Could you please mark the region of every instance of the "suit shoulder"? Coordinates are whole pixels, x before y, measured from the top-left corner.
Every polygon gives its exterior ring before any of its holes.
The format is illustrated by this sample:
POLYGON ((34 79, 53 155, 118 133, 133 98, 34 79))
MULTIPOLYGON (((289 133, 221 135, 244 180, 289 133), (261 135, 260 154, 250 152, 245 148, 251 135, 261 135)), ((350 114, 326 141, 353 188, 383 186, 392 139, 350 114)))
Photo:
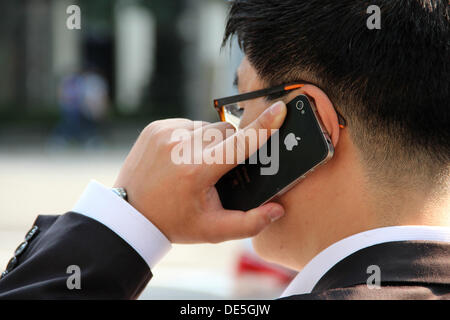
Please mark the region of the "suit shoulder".
POLYGON ((392 284, 388 286, 383 286, 379 289, 369 289, 366 284, 343 288, 336 288, 324 291, 307 294, 294 295, 280 299, 283 300, 450 300, 450 286, 434 286, 404 285, 396 285, 392 284))

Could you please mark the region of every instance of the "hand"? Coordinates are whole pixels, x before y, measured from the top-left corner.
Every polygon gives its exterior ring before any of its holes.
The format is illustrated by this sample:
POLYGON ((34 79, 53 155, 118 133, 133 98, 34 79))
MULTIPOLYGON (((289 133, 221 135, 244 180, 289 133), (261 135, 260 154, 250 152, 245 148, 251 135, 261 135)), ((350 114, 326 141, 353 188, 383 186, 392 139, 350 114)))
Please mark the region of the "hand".
MULTIPOLYGON (((170 119, 151 123, 143 130, 129 154, 115 183, 115 187, 123 187, 127 190, 129 203, 154 224, 173 243, 216 243, 229 240, 255 236, 273 221, 284 215, 284 208, 278 203, 269 203, 246 212, 233 210, 225 210, 222 206, 215 185, 220 178, 238 164, 175 164, 171 159, 172 149, 181 143, 185 143, 201 134, 201 129, 194 130, 194 122, 186 119, 170 119), (184 142, 170 139, 175 129, 186 129, 190 133, 184 142)), ((243 129, 224 139, 202 147, 203 151, 224 150, 229 146, 236 152, 244 147, 241 143, 234 143, 248 130, 266 129, 268 134, 259 139, 257 146, 245 145, 246 158, 266 142, 270 135, 271 129, 279 129, 286 115, 286 105, 282 102, 278 102, 266 110, 253 122, 243 129)), ((233 127, 227 123, 222 122, 210 124, 203 122, 203 133, 209 128, 215 128, 224 133, 233 127)))

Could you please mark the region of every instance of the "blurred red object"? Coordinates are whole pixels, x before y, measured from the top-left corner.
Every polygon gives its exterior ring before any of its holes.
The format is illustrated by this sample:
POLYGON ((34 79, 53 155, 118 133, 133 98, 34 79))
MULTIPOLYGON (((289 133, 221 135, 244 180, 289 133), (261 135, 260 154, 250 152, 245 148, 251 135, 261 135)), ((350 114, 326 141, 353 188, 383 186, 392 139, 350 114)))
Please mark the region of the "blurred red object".
POLYGON ((288 284, 295 276, 297 272, 266 262, 257 256, 248 252, 244 252, 239 256, 237 266, 237 276, 240 276, 250 274, 258 274, 272 277, 276 279, 281 284, 288 284))

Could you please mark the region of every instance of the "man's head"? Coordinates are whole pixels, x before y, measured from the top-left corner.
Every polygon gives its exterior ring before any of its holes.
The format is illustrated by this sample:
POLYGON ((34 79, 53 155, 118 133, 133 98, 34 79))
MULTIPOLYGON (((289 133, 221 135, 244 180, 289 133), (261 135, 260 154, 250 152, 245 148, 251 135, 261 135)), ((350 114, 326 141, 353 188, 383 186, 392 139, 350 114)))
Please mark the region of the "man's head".
MULTIPOLYGON (((369 4, 381 7, 381 30, 370 30, 367 25, 369 3, 357 0, 287 0, 279 1, 257 0, 239 0, 233 2, 226 27, 224 43, 235 34, 246 56, 239 69, 239 90, 245 92, 280 84, 304 80, 317 85, 305 87, 285 97, 286 102, 300 92, 310 95, 314 100, 336 147, 335 157, 280 199, 286 208, 287 216, 271 226, 255 239, 254 243, 258 252, 270 259, 297 268, 330 242, 359 231, 376 226, 405 223, 437 223, 432 217, 423 217, 419 213, 432 212, 430 199, 434 198, 436 204, 444 198, 448 200, 448 177, 450 165, 450 111, 449 107, 450 11, 447 0, 410 0, 406 1, 384 0, 373 1, 369 4), (339 131, 333 112, 334 107, 346 118, 349 127, 339 131), (306 251, 303 258, 289 258, 295 248, 306 251), (363 210, 357 217, 354 210, 363 210), (412 194, 421 196, 408 199, 412 194), (315 241, 325 237, 329 240, 315 241), (412 213, 414 206, 419 210, 412 213)), ((261 101, 246 109, 248 122, 267 106, 261 101)))

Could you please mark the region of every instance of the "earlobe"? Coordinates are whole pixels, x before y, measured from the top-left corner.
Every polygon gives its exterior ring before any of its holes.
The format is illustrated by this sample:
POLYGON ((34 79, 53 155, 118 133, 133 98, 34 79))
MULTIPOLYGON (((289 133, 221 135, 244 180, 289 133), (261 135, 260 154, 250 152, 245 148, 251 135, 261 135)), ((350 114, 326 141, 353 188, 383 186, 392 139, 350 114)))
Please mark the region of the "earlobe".
POLYGON ((336 147, 339 140, 339 136, 340 130, 338 117, 332 103, 326 94, 319 88, 313 85, 306 85, 300 90, 314 100, 319 116, 324 126, 331 138, 334 147, 336 147))

